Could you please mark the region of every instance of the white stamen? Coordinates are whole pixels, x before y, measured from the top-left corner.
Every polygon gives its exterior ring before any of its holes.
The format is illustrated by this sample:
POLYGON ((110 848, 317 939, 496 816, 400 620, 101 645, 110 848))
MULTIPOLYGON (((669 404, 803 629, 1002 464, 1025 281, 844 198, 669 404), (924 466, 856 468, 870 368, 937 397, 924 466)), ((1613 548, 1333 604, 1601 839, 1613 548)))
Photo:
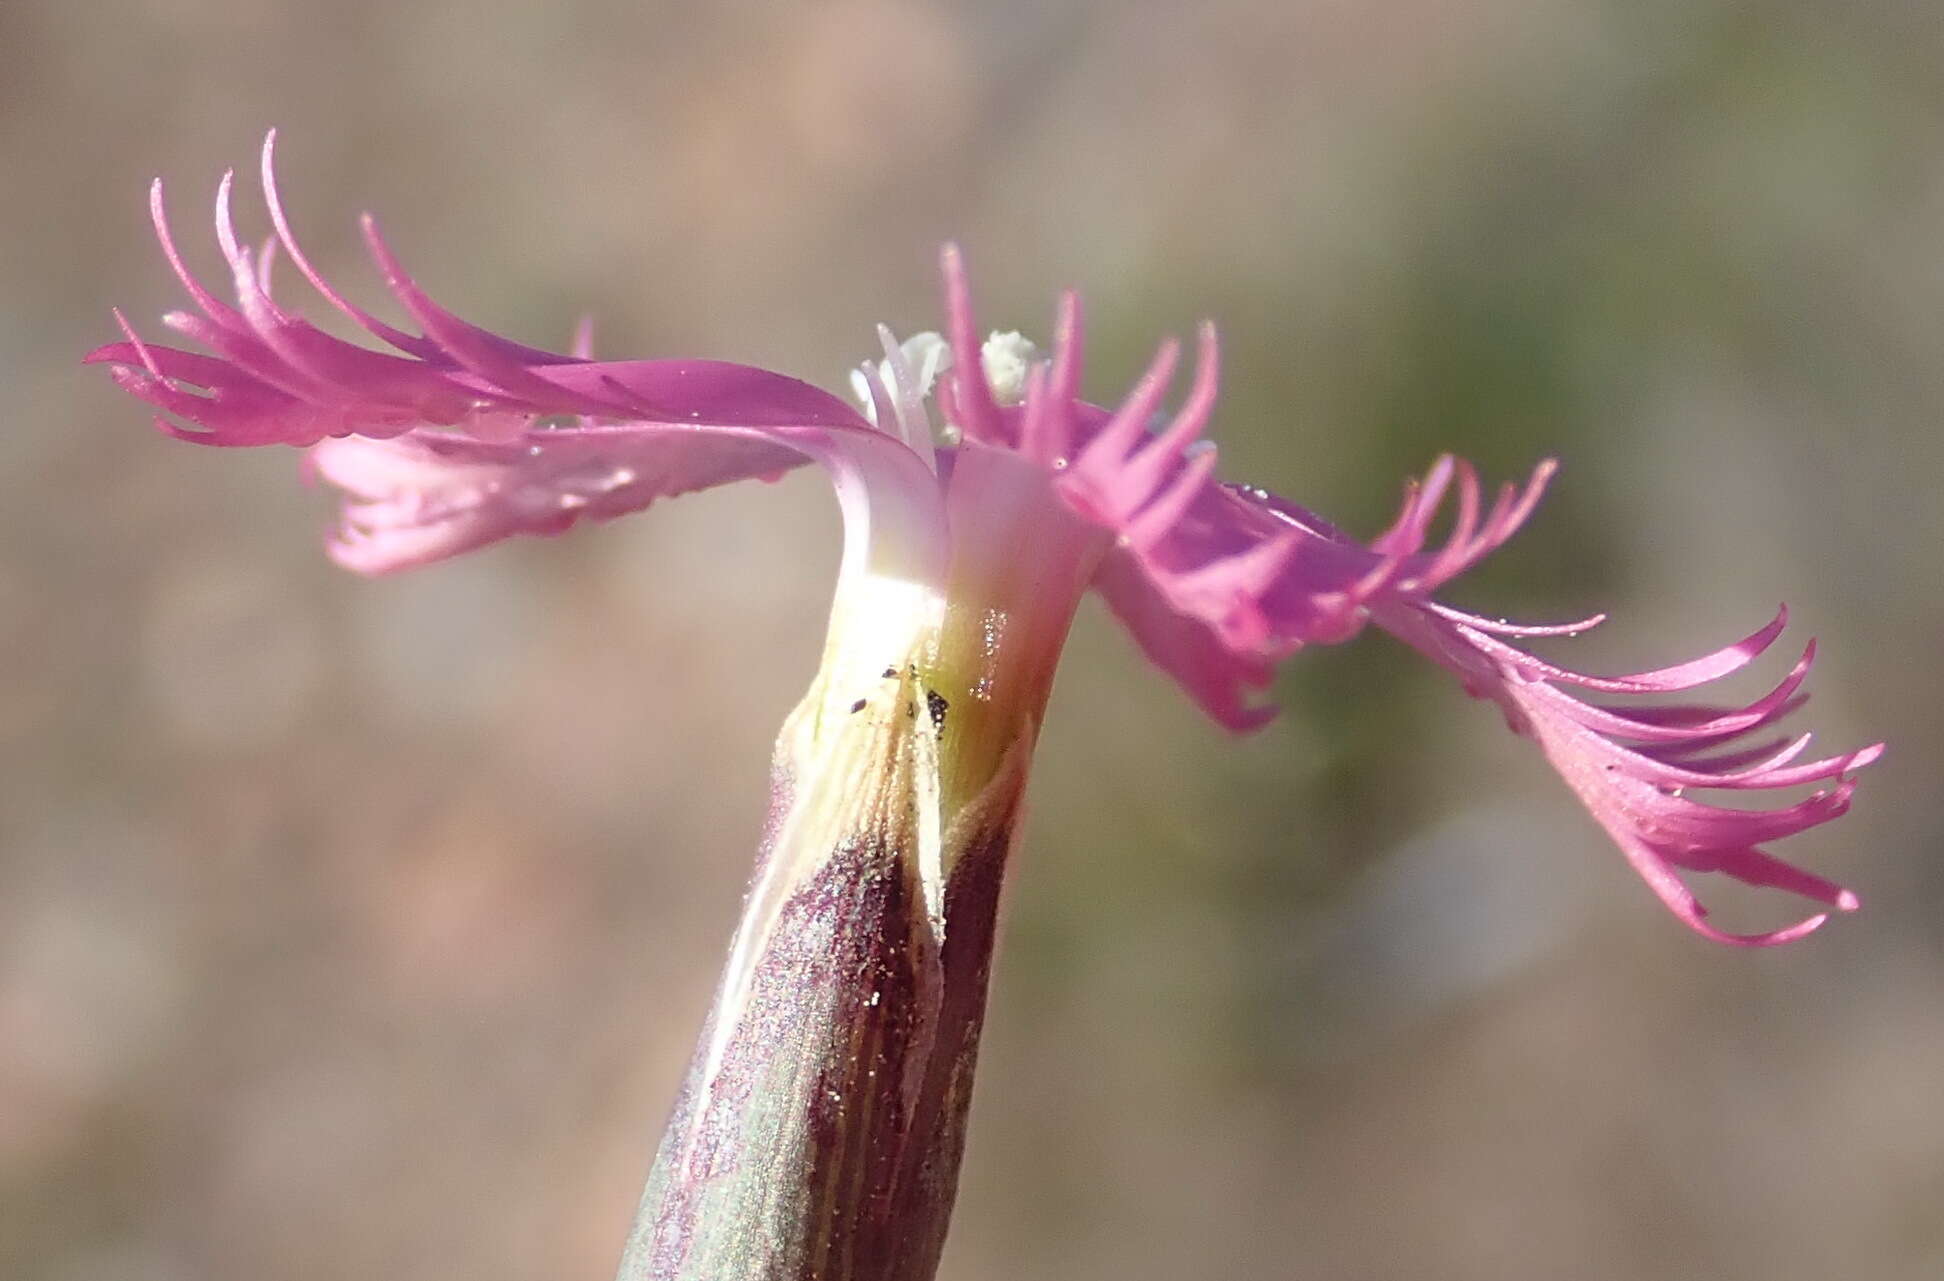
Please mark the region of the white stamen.
POLYGON ((906 338, 900 347, 902 355, 914 373, 917 394, 921 400, 930 396, 940 375, 952 367, 952 351, 946 340, 935 331, 922 331, 906 338))
POLYGON ((900 433, 906 444, 913 449, 934 473, 937 469, 933 450, 931 425, 924 406, 924 397, 929 393, 930 383, 921 386, 902 347, 887 326, 879 324, 878 334, 885 353, 885 360, 879 368, 880 376, 890 394, 900 433))
MULTIPOLYGON (((938 333, 924 330, 899 342, 881 325, 878 332, 886 354, 882 362, 865 361, 849 375, 853 395, 872 424, 899 437, 924 457, 932 443, 948 448, 958 446, 964 437, 961 427, 946 420, 933 425, 924 406, 941 376, 953 367, 953 354, 948 342, 938 333), (873 386, 879 386, 900 422, 880 423, 873 386)), ((995 402, 1003 408, 1023 404, 1028 372, 1039 356, 1036 345, 1016 331, 993 332, 981 347, 981 365, 995 402)))
POLYGON ((869 422, 906 443, 936 471, 933 441, 949 446, 957 445, 963 433, 949 423, 933 427, 925 405, 942 374, 953 366, 950 345, 935 331, 923 331, 898 342, 886 326, 879 325, 879 335, 886 357, 880 362, 865 361, 850 373, 850 388, 869 422), (881 422, 877 403, 880 396, 888 403, 896 422, 881 422))
POLYGON ((981 364, 995 402, 1002 407, 1016 406, 1023 403, 1028 372, 1039 354, 1036 345, 1016 331, 1001 332, 993 331, 981 347, 981 364))
POLYGON ((874 426, 878 426, 875 400, 871 388, 871 381, 876 375, 876 368, 868 361, 849 372, 850 384, 854 397, 860 405, 863 414, 874 426))

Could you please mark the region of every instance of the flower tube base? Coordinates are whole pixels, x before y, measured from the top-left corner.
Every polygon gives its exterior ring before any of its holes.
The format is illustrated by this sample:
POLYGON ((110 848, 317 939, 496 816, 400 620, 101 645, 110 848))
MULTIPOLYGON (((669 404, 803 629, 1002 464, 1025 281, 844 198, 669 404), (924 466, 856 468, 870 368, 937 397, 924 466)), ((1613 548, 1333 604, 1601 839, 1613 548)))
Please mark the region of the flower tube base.
POLYGON ((801 786, 779 767, 770 843, 758 868, 721 990, 673 1110, 619 1271, 619 1281, 930 1281, 937 1267, 956 1187, 987 987, 1002 879, 1018 817, 1030 742, 1021 742, 981 796, 938 839, 950 859, 939 859, 912 804, 909 769, 924 769, 924 718, 892 715, 910 728, 879 736, 905 763, 880 759, 882 787, 844 769, 801 786), (829 825, 815 814, 833 800, 844 821, 829 825), (942 886, 926 886, 935 868, 948 863, 942 886))

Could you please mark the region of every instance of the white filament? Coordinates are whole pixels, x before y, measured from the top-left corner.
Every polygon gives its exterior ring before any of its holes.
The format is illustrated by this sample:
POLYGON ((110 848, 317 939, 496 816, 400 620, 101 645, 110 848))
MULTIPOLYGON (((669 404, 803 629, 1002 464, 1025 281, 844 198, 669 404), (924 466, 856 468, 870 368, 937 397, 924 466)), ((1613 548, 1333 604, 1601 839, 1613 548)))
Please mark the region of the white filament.
MULTIPOLYGON (((849 374, 852 391, 867 420, 906 443, 935 469, 934 446, 956 447, 963 437, 960 426, 942 419, 934 426, 926 407, 939 378, 954 365, 950 344, 935 331, 921 331, 899 342, 888 328, 880 324, 877 331, 885 354, 882 362, 864 361, 849 374), (891 406, 896 422, 879 423, 879 395, 891 406)), ((980 363, 994 402, 1003 408, 1023 404, 1028 373, 1039 358, 1038 346, 1017 331, 993 331, 981 346, 980 363)))

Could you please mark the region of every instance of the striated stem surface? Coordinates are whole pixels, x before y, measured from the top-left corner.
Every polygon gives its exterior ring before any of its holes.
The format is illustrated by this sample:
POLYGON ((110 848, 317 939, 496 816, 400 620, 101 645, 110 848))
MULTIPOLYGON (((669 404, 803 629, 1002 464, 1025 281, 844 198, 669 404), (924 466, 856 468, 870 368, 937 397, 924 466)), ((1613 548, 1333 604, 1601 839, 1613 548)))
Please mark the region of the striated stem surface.
POLYGON ((760 864, 716 1007, 698 1045, 647 1185, 620 1273, 621 1281, 808 1281, 929 1281, 937 1268, 954 1195, 988 983, 1001 885, 1019 811, 1024 769, 1014 764, 940 838, 952 852, 935 911, 927 902, 922 835, 899 804, 896 767, 885 787, 853 789, 838 808, 861 821, 810 860, 786 843, 832 831, 800 820, 815 801, 780 777, 770 846, 760 864))

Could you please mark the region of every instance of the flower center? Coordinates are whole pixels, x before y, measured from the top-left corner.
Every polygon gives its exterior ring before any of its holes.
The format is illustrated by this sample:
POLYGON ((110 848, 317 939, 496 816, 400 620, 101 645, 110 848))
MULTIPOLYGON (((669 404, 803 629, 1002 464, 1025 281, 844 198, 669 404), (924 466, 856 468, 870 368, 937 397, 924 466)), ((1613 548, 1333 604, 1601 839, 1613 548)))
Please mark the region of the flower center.
MULTIPOLYGON (((899 342, 887 327, 879 326, 879 336, 885 352, 883 361, 863 361, 850 375, 851 388, 865 415, 873 424, 905 441, 929 460, 934 447, 957 448, 963 441, 962 427, 941 417, 934 427, 927 406, 940 377, 953 368, 953 355, 948 341, 935 331, 921 331, 899 342)), ((981 365, 995 403, 1005 409, 1023 403, 1028 373, 1040 355, 1036 345, 1017 331, 992 331, 981 347, 981 365)))

